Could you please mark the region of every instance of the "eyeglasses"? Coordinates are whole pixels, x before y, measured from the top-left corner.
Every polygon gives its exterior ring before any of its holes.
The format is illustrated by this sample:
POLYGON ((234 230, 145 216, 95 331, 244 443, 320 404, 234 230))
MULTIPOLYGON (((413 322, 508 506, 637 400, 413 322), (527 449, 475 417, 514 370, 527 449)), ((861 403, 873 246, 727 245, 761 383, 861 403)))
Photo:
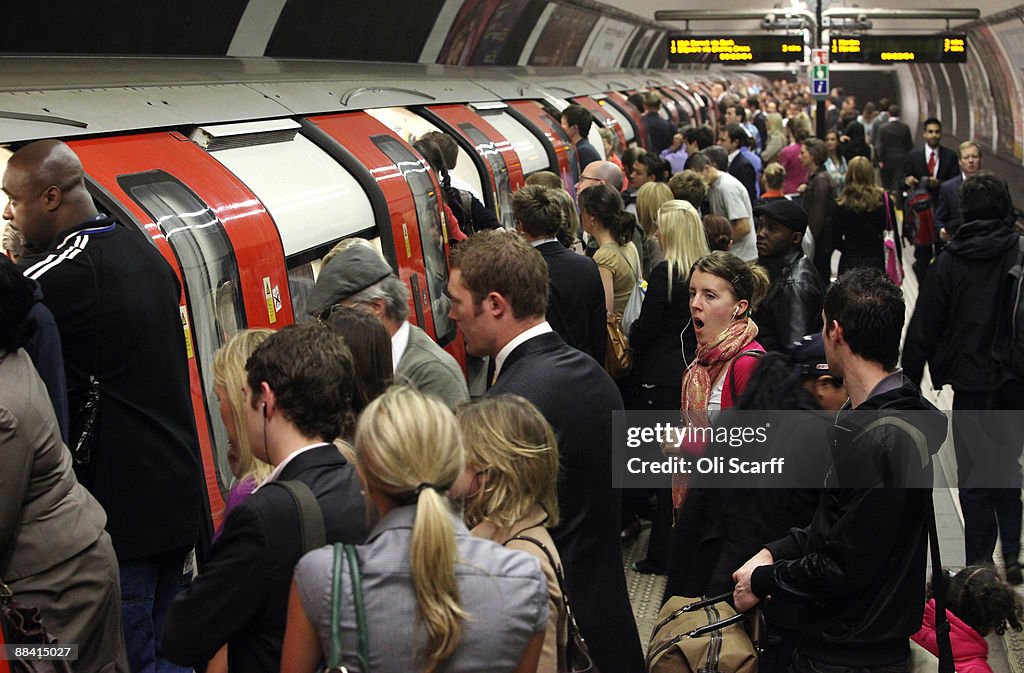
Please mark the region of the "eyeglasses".
POLYGON ((328 307, 319 313, 316 318, 319 324, 327 326, 330 319, 335 312, 341 308, 354 308, 367 302, 361 301, 356 301, 347 304, 337 303, 328 307))
POLYGON ((579 179, 580 182, 587 180, 603 183, 606 181, 602 179, 590 176, 582 175, 581 175, 579 179))

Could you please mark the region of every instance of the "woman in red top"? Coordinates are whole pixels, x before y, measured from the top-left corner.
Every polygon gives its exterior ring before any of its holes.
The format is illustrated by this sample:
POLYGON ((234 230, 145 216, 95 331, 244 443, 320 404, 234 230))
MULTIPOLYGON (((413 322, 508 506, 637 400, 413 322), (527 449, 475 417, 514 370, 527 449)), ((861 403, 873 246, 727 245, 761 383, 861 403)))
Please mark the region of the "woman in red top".
MULTIPOLYGON (((744 356, 747 352, 763 352, 764 348, 755 340, 759 329, 750 316, 769 289, 769 279, 766 269, 755 264, 751 266, 730 252, 715 251, 697 261, 690 270, 690 310, 698 345, 694 359, 683 376, 681 412, 690 423, 699 426, 712 422, 714 413, 734 406, 747 385, 758 363, 758 357, 744 356)), ((715 490, 688 490, 680 475, 673 475, 673 500, 677 513, 665 595, 701 596, 705 593, 718 552, 707 553, 702 548, 714 534, 715 490)), ((680 449, 686 453, 702 453, 704 446, 685 446, 680 449)))

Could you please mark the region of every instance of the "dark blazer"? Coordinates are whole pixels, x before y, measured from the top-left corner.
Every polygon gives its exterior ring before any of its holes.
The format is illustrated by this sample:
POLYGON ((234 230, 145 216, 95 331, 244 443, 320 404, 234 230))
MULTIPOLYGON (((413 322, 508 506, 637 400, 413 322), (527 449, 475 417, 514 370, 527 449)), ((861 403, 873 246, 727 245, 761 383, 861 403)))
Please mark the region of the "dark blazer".
POLYGON ((887 171, 900 170, 908 155, 913 150, 913 139, 909 127, 900 120, 891 120, 879 125, 875 142, 878 160, 882 163, 887 171))
POLYGON ((962 222, 959 206, 959 189, 964 182, 962 172, 954 177, 945 181, 940 185, 934 213, 935 223, 936 228, 946 228, 951 233, 962 222))
POLYGON ((728 166, 728 173, 737 178, 745 187, 749 195, 751 203, 757 200, 757 195, 756 186, 757 178, 755 169, 752 163, 742 153, 738 153, 728 166))
POLYGON ((640 314, 633 326, 629 337, 634 359, 634 375, 640 384, 680 387, 685 368, 693 358, 697 345, 691 322, 688 279, 676 277, 671 279, 672 295, 670 300, 668 294, 668 261, 661 261, 652 271, 640 314))
POLYGON ((592 356, 599 364, 603 364, 607 343, 605 299, 603 287, 597 265, 592 259, 569 250, 556 241, 537 246, 549 268, 549 299, 546 318, 554 330, 567 344, 592 356))
POLYGON ((663 119, 657 112, 648 112, 643 115, 642 119, 646 136, 647 151, 660 155, 661 151, 671 146, 673 137, 676 131, 675 127, 670 121, 663 119))
MULTIPOLYGON (((938 149, 939 155, 939 162, 937 170, 937 177, 939 185, 928 189, 934 206, 938 198, 941 183, 956 177, 960 171, 957 153, 950 149, 940 145, 938 149)), ((916 148, 906 157, 903 167, 903 179, 900 181, 905 183, 905 178, 909 176, 917 177, 921 182, 931 174, 927 171, 926 151, 924 147, 916 148)))
MULTIPOLYGON (((181 665, 197 665, 207 661, 226 643, 229 647, 229 670, 251 673, 274 673, 279 670, 290 586, 295 565, 302 555, 299 514, 290 496, 283 488, 260 488, 230 512, 202 570, 190 587, 176 597, 166 615, 160 647, 168 659, 181 665)), ((325 444, 296 456, 281 472, 277 481, 298 480, 310 487, 322 507, 327 542, 362 543, 367 535, 365 506, 356 472, 334 445, 325 444)))
POLYGON ((561 463, 558 490, 561 523, 551 533, 561 556, 574 611, 597 667, 603 673, 635 673, 644 669, 639 638, 628 597, 620 546, 621 492, 611 487, 612 461, 612 411, 623 409, 623 402, 615 384, 595 360, 568 346, 556 333, 545 333, 518 346, 504 362, 496 382, 487 395, 513 394, 525 397, 537 406, 556 432, 561 463))
POLYGON ((583 138, 575 145, 577 162, 579 167, 580 173, 591 163, 600 160, 600 155, 587 138, 583 138))

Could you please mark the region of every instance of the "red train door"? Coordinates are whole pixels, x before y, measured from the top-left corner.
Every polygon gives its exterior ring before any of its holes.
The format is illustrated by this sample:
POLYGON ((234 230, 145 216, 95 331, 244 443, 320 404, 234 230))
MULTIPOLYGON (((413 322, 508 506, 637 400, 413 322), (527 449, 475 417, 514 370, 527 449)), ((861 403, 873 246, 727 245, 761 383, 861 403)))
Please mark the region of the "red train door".
POLYGON ((490 176, 497 216, 506 228, 515 228, 511 210, 511 194, 524 184, 524 177, 519 159, 510 143, 477 113, 464 105, 433 105, 414 109, 419 114, 447 132, 461 138, 475 148, 476 153, 483 161, 486 174, 490 176))
POLYGON ((248 327, 278 327, 293 322, 284 258, 278 232, 259 200, 231 173, 178 133, 163 132, 69 142, 97 187, 101 204, 116 211, 125 222, 133 221, 149 235, 180 276, 183 288, 182 318, 189 344, 189 366, 193 406, 197 423, 210 514, 214 526, 223 518, 224 495, 232 477, 226 458, 226 433, 220 420, 210 374, 213 354, 235 331, 248 327))
POLYGON ((616 91, 612 91, 607 94, 607 102, 615 107, 618 112, 628 120, 634 126, 634 136, 638 145, 646 147, 646 131, 641 112, 634 107, 628 100, 626 95, 616 91))
POLYGON ((336 143, 352 154, 373 175, 387 202, 399 276, 411 289, 411 318, 449 352, 465 367, 465 348, 454 323, 448 316, 448 303, 446 288, 449 271, 446 258, 446 228, 441 224, 440 197, 436 184, 411 147, 389 128, 366 112, 351 112, 310 117, 304 120, 304 134, 326 150, 326 143, 336 143))
POLYGON ((579 172, 575 149, 558 120, 548 112, 540 102, 532 100, 509 101, 510 113, 525 123, 529 123, 546 138, 547 142, 553 149, 563 184, 570 194, 575 194, 575 185, 578 180, 579 172))

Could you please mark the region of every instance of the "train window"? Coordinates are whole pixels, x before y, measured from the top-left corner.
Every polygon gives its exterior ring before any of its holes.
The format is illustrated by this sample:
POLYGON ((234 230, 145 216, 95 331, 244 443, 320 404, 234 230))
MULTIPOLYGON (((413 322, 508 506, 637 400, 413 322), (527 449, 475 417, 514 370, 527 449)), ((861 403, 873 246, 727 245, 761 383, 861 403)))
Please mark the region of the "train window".
POLYGON ((449 318, 450 301, 447 295, 448 269, 444 246, 446 237, 440 217, 440 199, 427 168, 406 146, 391 136, 381 135, 370 138, 397 166, 410 186, 416 206, 418 225, 423 253, 428 295, 430 301, 436 339, 443 347, 455 338, 455 323, 449 318))
POLYGON ((550 131, 556 137, 563 141, 566 149, 570 169, 572 177, 572 184, 576 184, 579 179, 579 167, 576 158, 576 150, 574 145, 570 141, 564 130, 561 126, 559 118, 549 112, 547 108, 544 108, 544 112, 537 117, 550 131))
MULTIPOLYGON (((288 138, 273 137, 256 144, 243 142, 220 149, 211 148, 209 154, 230 170, 251 189, 271 214, 280 233, 284 252, 287 257, 376 226, 373 210, 368 197, 356 179, 343 167, 304 136, 295 134, 294 129, 288 138)), ((217 127, 203 127, 205 133, 216 132, 217 127)), ((231 130, 247 125, 234 123, 231 130)))
POLYGON ((611 116, 618 122, 624 133, 627 143, 636 142, 636 139, 633 122, 625 114, 606 98, 597 96, 592 96, 607 114, 611 116))
POLYGON ((494 128, 511 143, 520 161, 525 176, 538 171, 551 170, 547 156, 540 139, 507 112, 503 110, 477 110, 485 119, 494 128))
MULTIPOLYGON (((308 298, 312 291, 323 265, 323 260, 334 247, 340 244, 340 241, 333 241, 323 245, 287 259, 289 288, 292 302, 293 314, 297 322, 306 320, 310 318, 307 310, 308 298)), ((367 241, 384 257, 380 236, 375 237, 375 231, 368 231, 361 234, 357 237, 367 241)))
POLYGON ((498 218, 506 229, 514 229, 514 222, 511 206, 511 191, 510 178, 507 167, 501 153, 486 136, 486 135, 471 123, 466 122, 459 124, 459 128, 467 138, 476 145, 476 150, 489 164, 495 180, 498 218))
MULTIPOLYGON (((375 118, 409 143, 431 131, 444 132, 426 119, 405 108, 377 108, 364 111, 375 118)), ((454 181, 453 186, 468 190, 482 202, 484 202, 483 183, 472 158, 464 148, 460 146, 456 167, 450 174, 454 181)))
MULTIPOLYGON (((208 409, 217 409, 218 403, 213 387, 212 364, 215 352, 235 333, 246 326, 237 260, 223 225, 216 215, 195 193, 173 176, 163 171, 156 170, 143 173, 118 176, 118 184, 154 221, 167 238, 181 268, 190 319, 193 330, 198 370, 208 409)), ((219 414, 211 412, 209 425, 212 431, 218 477, 223 488, 234 479, 227 460, 228 437, 219 414)))

